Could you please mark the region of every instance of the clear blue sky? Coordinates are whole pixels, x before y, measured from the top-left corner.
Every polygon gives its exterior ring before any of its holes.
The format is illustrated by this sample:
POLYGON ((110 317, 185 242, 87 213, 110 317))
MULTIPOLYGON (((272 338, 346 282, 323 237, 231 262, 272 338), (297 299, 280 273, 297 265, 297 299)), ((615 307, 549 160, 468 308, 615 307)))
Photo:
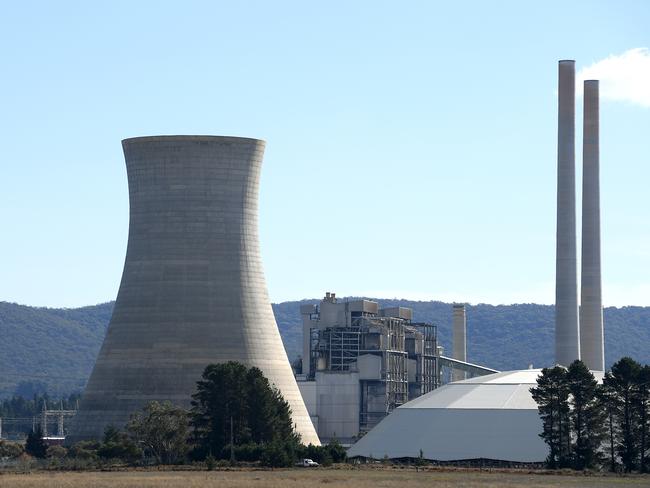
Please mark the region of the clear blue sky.
MULTIPOLYGON (((577 70, 633 49, 650 47, 650 1, 459 2, 192 2, 37 2, 2 2, 0 9, 0 105, 1 179, 0 300, 46 306, 79 306, 115 299, 121 276, 128 232, 128 188, 120 140, 131 136, 192 133, 257 137, 267 140, 260 199, 261 243, 270 295, 273 301, 316 297, 331 289, 339 294, 499 303, 528 302, 552 303, 554 296, 557 60, 576 59, 577 70)), ((604 300, 606 305, 650 305, 650 107, 642 103, 650 84, 638 83, 629 100, 601 100, 601 154, 604 300)), ((581 143, 577 140, 577 162, 581 161, 581 143)))

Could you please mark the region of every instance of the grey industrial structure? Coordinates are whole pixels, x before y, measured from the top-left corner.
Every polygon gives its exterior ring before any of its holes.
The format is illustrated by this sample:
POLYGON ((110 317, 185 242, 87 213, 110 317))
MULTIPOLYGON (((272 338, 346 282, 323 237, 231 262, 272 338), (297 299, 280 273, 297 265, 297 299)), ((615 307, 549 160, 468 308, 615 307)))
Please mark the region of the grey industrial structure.
POLYGON ((583 145, 582 228, 580 306, 578 304, 577 262, 576 249, 575 148, 575 62, 571 60, 559 61, 558 104, 558 145, 556 283, 556 363, 567 366, 576 359, 582 359, 591 370, 604 371, 604 332, 603 327, 600 232, 599 147, 599 93, 597 80, 584 81, 583 145))
POLYGON ((557 176, 557 221, 556 244, 556 289, 555 312, 556 316, 555 349, 556 362, 567 366, 576 359, 580 358, 580 349, 578 307, 576 239, 575 155, 575 62, 571 60, 559 61, 557 176))
POLYGON ((264 148, 264 141, 244 138, 204 136, 159 136, 123 140, 129 185, 130 223, 126 259, 120 288, 106 336, 83 396, 68 441, 101 437, 107 425, 123 426, 131 415, 152 400, 167 400, 188 408, 197 381, 208 364, 233 360, 259 367, 289 403, 296 429, 304 442, 318 444, 319 440, 307 412, 287 358, 268 298, 258 243, 258 188, 264 148))
MULTIPOLYGON (((358 441, 348 452, 349 457, 400 458, 422 456, 427 459, 446 461, 477 459, 523 462, 543 462, 548 454, 547 447, 539 436, 543 426, 530 391, 542 370, 529 369, 494 374, 448 384, 398 408, 374 429, 358 441)), ((598 82, 591 80, 584 83, 584 110, 581 307, 579 313, 577 297, 575 174, 575 65, 573 61, 559 61, 559 78, 556 283, 556 363, 566 366, 580 357, 594 373, 598 381, 602 381, 604 366, 600 242, 598 82)), ((460 310, 454 317, 454 337, 463 335, 460 310)), ((455 354, 462 354, 459 341, 455 354)))
POLYGON ((599 81, 587 79, 584 83, 583 122, 583 170, 581 282, 580 327, 580 351, 582 360, 591 370, 604 371, 604 335, 603 324, 600 231, 599 146, 599 81))
POLYGON ((454 369, 462 368, 462 374, 479 375, 496 372, 491 369, 467 363, 464 358, 448 358, 442 355, 442 350, 437 341, 437 328, 431 324, 412 321, 412 309, 402 307, 380 308, 377 302, 369 300, 339 301, 334 293, 328 292, 320 303, 300 306, 303 319, 303 343, 302 368, 298 383, 321 440, 326 441, 336 438, 344 443, 349 443, 359 436, 369 431, 394 409, 439 387, 442 366, 454 369))
MULTIPOLYGON (((462 361, 466 361, 467 357, 466 346, 466 315, 465 306, 462 304, 453 304, 452 327, 452 344, 453 358, 462 361)), ((465 371, 458 369, 453 369, 452 376, 453 381, 465 380, 466 375, 465 371)))

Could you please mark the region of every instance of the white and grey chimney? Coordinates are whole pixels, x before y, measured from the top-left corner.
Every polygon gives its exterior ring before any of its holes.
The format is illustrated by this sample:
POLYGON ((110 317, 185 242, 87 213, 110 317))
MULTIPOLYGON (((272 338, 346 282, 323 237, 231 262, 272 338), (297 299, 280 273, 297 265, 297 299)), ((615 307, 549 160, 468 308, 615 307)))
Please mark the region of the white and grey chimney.
POLYGON ((580 359, 580 348, 577 285, 576 232, 575 164, 575 60, 563 60, 559 62, 558 139, 557 198, 556 261, 555 338, 555 353, 556 363, 567 366, 576 359, 580 359))
POLYGON ((604 341, 602 299, 601 256, 599 161, 599 80, 586 80, 584 84, 583 133, 582 238, 581 273, 580 338, 581 359, 590 370, 604 371, 604 341))
MULTIPOLYGON (((467 361, 466 346, 466 313, 464 304, 454 304, 453 307, 452 330, 452 340, 453 358, 465 362, 467 361)), ((457 369, 453 369, 452 374, 452 381, 458 381, 466 379, 466 372, 457 369)))

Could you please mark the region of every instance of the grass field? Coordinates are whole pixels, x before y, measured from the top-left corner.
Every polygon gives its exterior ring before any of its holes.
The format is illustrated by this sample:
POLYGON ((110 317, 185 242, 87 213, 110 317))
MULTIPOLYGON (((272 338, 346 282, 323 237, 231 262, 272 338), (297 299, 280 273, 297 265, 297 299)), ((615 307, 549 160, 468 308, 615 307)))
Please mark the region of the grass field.
POLYGON ((294 469, 290 470, 260 471, 143 471, 89 472, 40 472, 28 474, 0 474, 0 487, 23 488, 43 487, 52 488, 151 488, 155 487, 174 488, 280 488, 319 487, 336 488, 340 487, 359 488, 384 487, 434 487, 439 488, 452 487, 473 488, 522 487, 541 488, 560 487, 565 488, 576 487, 609 488, 650 486, 650 476, 620 477, 615 476, 542 474, 522 472, 456 470, 452 471, 432 470, 417 472, 413 469, 318 469, 308 470, 294 469))

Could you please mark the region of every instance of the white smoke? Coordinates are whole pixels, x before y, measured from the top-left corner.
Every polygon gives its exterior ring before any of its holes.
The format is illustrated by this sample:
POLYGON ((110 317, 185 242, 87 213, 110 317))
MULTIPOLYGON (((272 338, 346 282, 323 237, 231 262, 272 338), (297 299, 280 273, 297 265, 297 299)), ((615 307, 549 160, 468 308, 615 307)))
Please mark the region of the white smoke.
POLYGON ((634 48, 617 55, 611 55, 584 68, 580 69, 577 75, 577 89, 581 95, 584 80, 595 79, 600 80, 600 95, 602 99, 627 102, 650 108, 650 48, 634 48))

